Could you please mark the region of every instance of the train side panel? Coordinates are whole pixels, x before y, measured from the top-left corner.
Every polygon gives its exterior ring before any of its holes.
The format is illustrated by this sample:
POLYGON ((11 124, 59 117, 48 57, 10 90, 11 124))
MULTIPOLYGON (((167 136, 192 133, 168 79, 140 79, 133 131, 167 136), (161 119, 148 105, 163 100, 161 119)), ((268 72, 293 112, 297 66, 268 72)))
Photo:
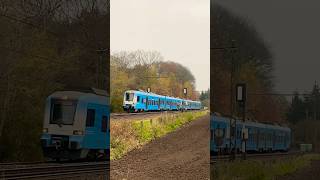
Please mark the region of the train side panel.
MULTIPOLYGON (((291 132, 290 128, 273 125, 265 124, 254 122, 248 121, 250 122, 245 122, 244 126, 248 131, 248 138, 246 142, 246 148, 247 152, 265 152, 284 151, 288 151, 290 147, 291 132)), ((229 135, 230 130, 229 118, 212 115, 210 121, 210 150, 211 154, 217 154, 220 150, 220 153, 230 152, 228 145, 230 140, 229 135)), ((239 153, 241 149, 242 139, 242 121, 237 120, 236 137, 236 149, 239 153)))

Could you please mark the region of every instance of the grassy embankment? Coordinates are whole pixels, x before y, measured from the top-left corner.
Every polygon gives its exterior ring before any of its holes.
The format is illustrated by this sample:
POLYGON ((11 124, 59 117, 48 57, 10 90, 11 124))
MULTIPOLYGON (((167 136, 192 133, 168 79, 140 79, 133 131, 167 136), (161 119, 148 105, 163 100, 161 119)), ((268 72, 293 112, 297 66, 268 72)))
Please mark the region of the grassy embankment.
POLYGON ((239 161, 232 163, 224 163, 220 164, 213 170, 211 170, 211 173, 214 173, 214 179, 223 180, 235 179, 252 180, 270 180, 275 178, 281 176, 292 173, 301 168, 310 165, 311 160, 320 160, 320 154, 305 154, 305 155, 287 158, 288 159, 265 160, 255 160, 239 161))
POLYGON ((201 111, 197 112, 187 112, 175 114, 164 114, 160 116, 153 119, 148 119, 128 121, 111 121, 111 150, 110 155, 112 160, 120 158, 125 154, 133 149, 138 148, 142 146, 150 141, 159 137, 163 136, 168 133, 174 131, 182 126, 186 123, 190 122, 197 119, 202 116, 206 115, 209 111, 201 111))

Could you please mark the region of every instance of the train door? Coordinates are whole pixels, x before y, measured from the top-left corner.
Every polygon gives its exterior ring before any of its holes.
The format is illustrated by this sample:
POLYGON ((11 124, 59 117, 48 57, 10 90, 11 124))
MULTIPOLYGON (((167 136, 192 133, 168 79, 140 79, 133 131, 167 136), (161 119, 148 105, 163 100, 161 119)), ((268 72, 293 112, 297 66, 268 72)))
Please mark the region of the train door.
POLYGON ((100 130, 101 115, 102 111, 99 107, 98 105, 92 104, 88 104, 87 109, 86 121, 85 136, 85 148, 90 149, 99 149, 99 144, 103 144, 103 143, 97 132, 101 131, 100 130))
POLYGON ((110 141, 110 114, 109 112, 110 110, 108 106, 100 106, 101 114, 99 114, 101 118, 99 129, 100 136, 99 145, 100 149, 107 149, 109 147, 110 141))
POLYGON ((146 111, 148 111, 148 105, 149 101, 148 96, 146 96, 146 111))
POLYGON ((287 133, 284 133, 284 149, 286 149, 287 145, 287 133))
POLYGON ((257 135, 256 141, 256 145, 257 149, 256 147, 257 151, 259 151, 260 141, 260 130, 257 128, 256 127, 257 135))
POLYGON ((274 151, 276 147, 276 143, 275 145, 276 141, 275 143, 276 139, 276 133, 277 132, 273 131, 272 140, 273 147, 272 145, 273 148, 271 149, 274 151))
POLYGON ((267 133, 268 132, 264 131, 263 135, 264 139, 263 137, 264 143, 264 150, 268 149, 267 148, 267 133))

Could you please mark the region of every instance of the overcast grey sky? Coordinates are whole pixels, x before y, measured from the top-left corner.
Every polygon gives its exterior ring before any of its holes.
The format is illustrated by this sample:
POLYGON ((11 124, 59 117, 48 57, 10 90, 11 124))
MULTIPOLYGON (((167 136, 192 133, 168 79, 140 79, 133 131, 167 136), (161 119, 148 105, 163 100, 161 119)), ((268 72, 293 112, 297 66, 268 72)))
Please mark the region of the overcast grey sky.
POLYGON ((110 30, 111 42, 111 52, 123 50, 135 50, 139 49, 148 50, 154 50, 158 51, 164 56, 165 60, 168 60, 180 63, 188 68, 192 72, 196 79, 196 90, 207 90, 210 86, 210 1, 206 0, 111 0, 111 25, 110 30))
POLYGON ((283 92, 289 92, 295 90, 302 91, 307 90, 311 90, 315 80, 320 84, 320 23, 319 19, 320 15, 320 1, 316 0, 240 0, 215 0, 221 5, 222 5, 234 13, 247 19, 256 26, 257 29, 268 44, 274 54, 275 70, 276 90, 283 92))

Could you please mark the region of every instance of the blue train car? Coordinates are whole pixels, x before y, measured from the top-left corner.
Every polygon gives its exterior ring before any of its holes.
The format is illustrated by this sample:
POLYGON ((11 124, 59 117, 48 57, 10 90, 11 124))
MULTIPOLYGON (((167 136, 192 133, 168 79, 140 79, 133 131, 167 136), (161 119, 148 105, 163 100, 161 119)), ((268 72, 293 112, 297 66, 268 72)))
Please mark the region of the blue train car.
POLYGON ((166 100, 168 105, 167 108, 168 106, 167 110, 172 110, 172 111, 176 110, 180 110, 181 109, 179 104, 180 104, 181 99, 176 98, 172 97, 168 97, 167 95, 166 100))
POLYGON ((41 137, 41 142, 44 156, 51 159, 80 159, 84 158, 97 159, 108 159, 110 155, 110 109, 109 98, 105 91, 94 89, 91 91, 82 92, 78 91, 58 91, 50 95, 46 100, 45 113, 43 128, 43 133, 41 137))
POLYGON ((129 90, 124 93, 123 107, 124 111, 131 112, 153 111, 164 111, 162 110, 169 111, 191 110, 197 110, 201 109, 201 103, 198 101, 184 100, 186 99, 177 98, 168 96, 164 96, 152 93, 148 93, 143 91, 129 90))
POLYGON ((130 90, 125 92, 124 97, 123 105, 123 109, 128 112, 132 112, 151 111, 156 111, 161 110, 161 108, 165 109, 165 98, 156 94, 150 93, 148 93, 141 91, 130 90))
MULTIPOLYGON (((246 152, 267 152, 284 151, 288 151, 290 147, 291 137, 291 129, 287 127, 276 125, 267 124, 249 121, 244 122, 244 123, 240 120, 236 120, 236 129, 235 134, 236 138, 232 144, 236 144, 234 151, 240 152, 242 143, 242 137, 245 133, 247 137, 246 144, 246 152)), ((210 147, 211 155, 222 154, 227 154, 231 152, 230 145, 230 118, 213 115, 212 114, 210 124, 210 135, 211 133, 210 142, 210 147)))

